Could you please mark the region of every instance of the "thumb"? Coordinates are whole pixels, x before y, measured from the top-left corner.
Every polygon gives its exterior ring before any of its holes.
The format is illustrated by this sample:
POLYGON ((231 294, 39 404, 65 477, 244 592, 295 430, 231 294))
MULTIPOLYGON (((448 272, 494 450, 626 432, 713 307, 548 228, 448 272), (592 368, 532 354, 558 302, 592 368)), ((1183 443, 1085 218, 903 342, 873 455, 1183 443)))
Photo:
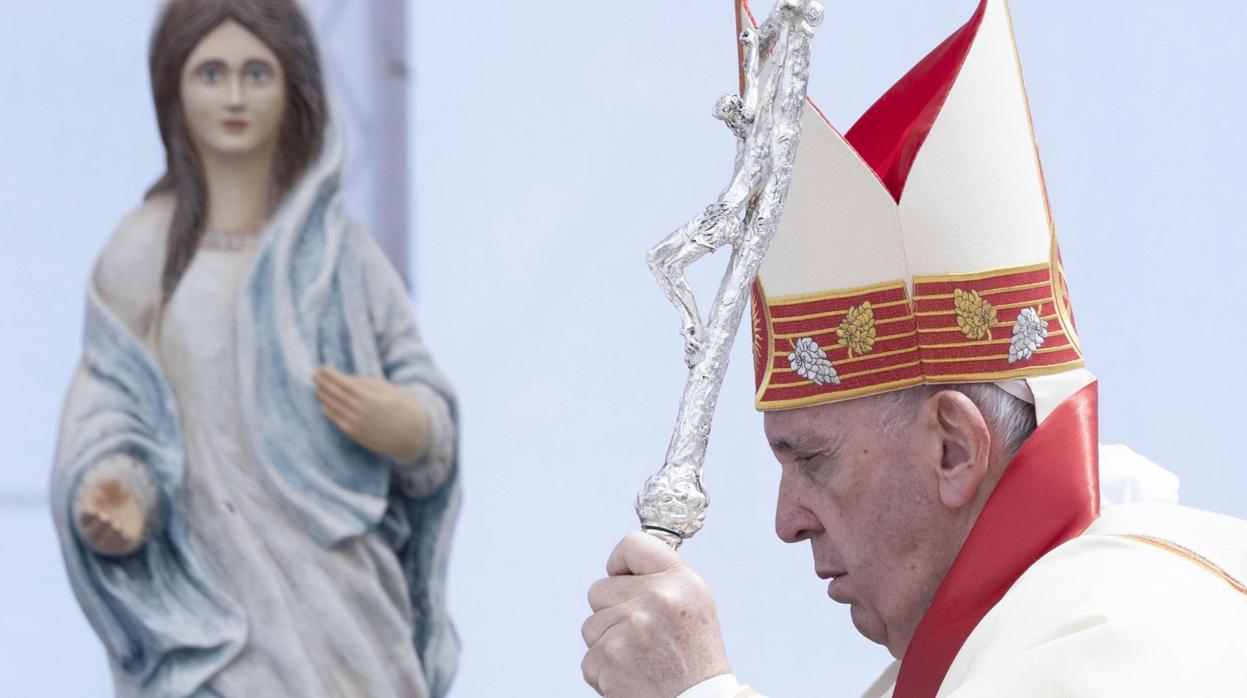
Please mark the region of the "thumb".
POLYGON ((624 537, 614 549, 607 562, 607 572, 609 576, 657 574, 684 565, 677 553, 666 544, 654 536, 638 531, 633 531, 624 537))

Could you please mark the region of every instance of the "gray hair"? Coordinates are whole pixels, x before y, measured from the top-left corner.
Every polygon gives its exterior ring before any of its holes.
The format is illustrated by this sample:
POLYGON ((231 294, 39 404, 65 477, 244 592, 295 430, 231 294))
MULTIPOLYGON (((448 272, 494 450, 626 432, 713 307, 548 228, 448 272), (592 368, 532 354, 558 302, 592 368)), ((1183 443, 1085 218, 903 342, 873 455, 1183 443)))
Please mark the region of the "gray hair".
POLYGON ((1007 463, 1035 429, 1037 425, 1034 406, 1017 398, 993 383, 960 383, 956 384, 919 386, 878 395, 881 423, 886 432, 895 433, 909 423, 914 411, 923 400, 943 390, 952 390, 963 394, 971 400, 983 415, 993 440, 1004 445, 1003 455, 1007 463))

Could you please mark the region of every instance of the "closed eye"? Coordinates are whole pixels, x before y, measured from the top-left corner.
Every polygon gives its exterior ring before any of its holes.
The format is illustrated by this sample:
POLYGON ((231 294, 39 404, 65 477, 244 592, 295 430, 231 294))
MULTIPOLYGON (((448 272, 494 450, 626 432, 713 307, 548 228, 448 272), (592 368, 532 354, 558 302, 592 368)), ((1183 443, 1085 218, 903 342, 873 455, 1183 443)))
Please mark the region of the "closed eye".
POLYGON ((813 477, 817 475, 826 475, 831 466, 835 466, 838 448, 828 449, 810 452, 794 452, 791 457, 795 465, 808 476, 813 477))
POLYGON ((801 467, 805 467, 813 460, 817 458, 817 454, 798 454, 793 456, 794 463, 801 467))
POLYGON ((840 452, 843 436, 836 436, 830 439, 800 435, 775 438, 770 441, 770 446, 777 459, 782 463, 791 463, 809 476, 823 469, 829 462, 834 464, 840 452))

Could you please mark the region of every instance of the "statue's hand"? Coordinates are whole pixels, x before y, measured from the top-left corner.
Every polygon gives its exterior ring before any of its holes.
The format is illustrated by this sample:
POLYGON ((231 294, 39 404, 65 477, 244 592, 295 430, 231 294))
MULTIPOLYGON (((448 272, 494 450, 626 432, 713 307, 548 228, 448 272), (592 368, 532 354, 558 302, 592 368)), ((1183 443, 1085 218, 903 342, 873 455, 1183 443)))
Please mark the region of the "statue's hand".
POLYGON ((432 425, 428 411, 412 397, 387 380, 350 375, 329 367, 322 367, 313 375, 316 393, 326 416, 349 437, 361 446, 403 462, 413 461, 427 450, 432 425))
POLYGON ((134 552, 142 541, 147 527, 146 514, 135 492, 118 477, 106 477, 80 486, 74 508, 78 531, 88 546, 98 553, 110 556, 122 556, 134 552))

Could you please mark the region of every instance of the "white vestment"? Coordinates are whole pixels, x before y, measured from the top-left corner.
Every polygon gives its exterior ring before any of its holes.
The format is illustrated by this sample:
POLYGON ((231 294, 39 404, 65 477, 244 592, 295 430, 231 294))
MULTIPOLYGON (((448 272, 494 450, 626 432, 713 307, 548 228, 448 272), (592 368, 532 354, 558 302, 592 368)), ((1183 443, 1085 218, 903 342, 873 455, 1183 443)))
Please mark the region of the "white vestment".
MULTIPOLYGON (((1167 504, 1131 504, 1106 510, 1083 534, 1054 549, 1030 567, 978 624, 955 657, 937 695, 941 698, 1015 697, 1188 696, 1226 696, 1247 691, 1247 521, 1167 504)), ((894 664, 865 696, 869 698, 891 698, 899 664, 894 664)))
MULTIPOLYGON (((1053 549, 1032 565, 975 627, 950 665, 936 698, 1099 698, 1107 696, 1150 697, 1247 695, 1247 521, 1166 503, 1134 503, 1108 507, 1081 535, 1053 549)), ((756 698, 762 695, 724 675, 695 686, 679 698, 756 698)), ((894 662, 865 694, 863 698, 891 698, 901 662, 894 662)), ((843 695, 830 686, 826 695, 843 695)))

